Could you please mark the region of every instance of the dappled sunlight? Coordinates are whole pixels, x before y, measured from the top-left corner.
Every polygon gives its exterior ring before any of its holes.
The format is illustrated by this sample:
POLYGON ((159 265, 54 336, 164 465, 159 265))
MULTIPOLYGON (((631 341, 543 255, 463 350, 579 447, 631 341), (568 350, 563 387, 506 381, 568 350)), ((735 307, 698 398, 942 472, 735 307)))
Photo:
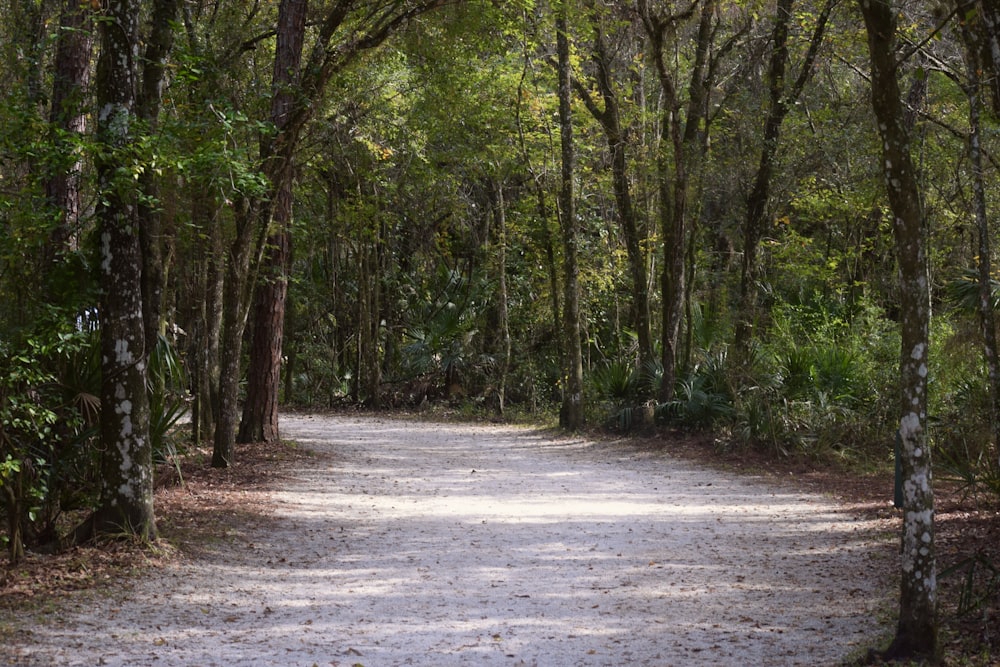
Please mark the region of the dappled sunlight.
POLYGON ((870 619, 886 597, 877 566, 887 549, 865 525, 826 501, 670 461, 609 461, 580 441, 551 443, 524 429, 322 418, 294 418, 285 421, 285 433, 304 445, 336 455, 302 463, 288 489, 275 494, 276 527, 247 536, 246 543, 207 564, 188 564, 172 574, 170 584, 152 583, 158 603, 173 611, 167 621, 158 609, 138 607, 115 616, 115 642, 125 653, 169 645, 176 661, 156 664, 209 664, 213 645, 231 645, 244 658, 224 664, 507 665, 604 665, 831 664, 877 632, 870 619), (218 585, 228 586, 220 607, 218 585))

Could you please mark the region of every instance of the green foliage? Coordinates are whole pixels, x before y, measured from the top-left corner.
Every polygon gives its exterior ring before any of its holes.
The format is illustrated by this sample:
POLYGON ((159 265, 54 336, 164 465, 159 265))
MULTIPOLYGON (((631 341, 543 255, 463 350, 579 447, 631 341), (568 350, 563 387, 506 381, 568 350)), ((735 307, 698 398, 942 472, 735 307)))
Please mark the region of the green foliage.
MULTIPOLYGON (((55 316, 40 323, 33 332, 16 342, 0 344, 0 495, 0 505, 7 514, 8 526, 6 537, 13 558, 21 547, 15 542, 58 542, 57 521, 65 512, 95 506, 98 491, 99 449, 95 445, 99 427, 101 370, 99 330, 85 325, 86 317, 67 322, 67 318, 55 316)), ((175 453, 175 442, 167 436, 186 408, 184 377, 177 354, 163 337, 149 361, 150 429, 156 458, 169 461, 175 453)))
POLYGON ((460 374, 483 372, 483 366, 491 363, 489 356, 476 356, 472 344, 477 332, 478 312, 486 302, 486 284, 472 284, 463 276, 442 266, 438 272, 436 282, 415 305, 413 324, 406 329, 406 337, 410 342, 402 349, 402 369, 406 377, 428 376, 447 393, 454 391, 461 382, 460 374))
POLYGON ((974 317, 936 320, 932 331, 937 360, 932 364, 931 375, 933 390, 930 395, 931 421, 931 434, 936 464, 941 478, 954 482, 963 495, 977 499, 1000 498, 1000 467, 988 417, 990 410, 990 395, 986 367, 981 355, 970 356, 967 351, 981 349, 974 317))
POLYGON ((961 443, 950 442, 948 447, 939 446, 935 448, 936 468, 940 471, 938 475, 940 479, 954 483, 958 491, 964 498, 983 499, 1000 499, 1000 466, 995 448, 984 447, 980 444, 972 445, 966 441, 961 443))
POLYGON ((791 343, 786 351, 777 351, 776 367, 783 385, 784 393, 790 398, 801 398, 810 399, 822 396, 847 404, 856 400, 861 382, 859 377, 860 369, 857 361, 850 350, 844 347, 827 345, 804 347, 791 343))
POLYGON ((177 461, 177 449, 175 439, 170 437, 175 426, 185 414, 188 408, 186 375, 176 350, 165 336, 159 335, 155 349, 149 357, 147 383, 150 400, 150 435, 154 459, 158 461, 177 461))
MULTIPOLYGON (((947 282, 944 286, 944 296, 961 311, 968 314, 974 314, 979 312, 979 280, 978 269, 965 269, 958 276, 947 282)), ((990 282, 991 292, 991 307, 995 310, 1000 309, 1000 282, 992 278, 990 282)))
POLYGON ((594 407, 602 412, 601 418, 611 414, 616 423, 616 427, 623 431, 629 431, 637 423, 634 412, 637 408, 636 404, 642 379, 631 361, 623 359, 608 359, 590 372, 587 377, 589 385, 589 393, 593 398, 594 407))
POLYGON ((929 397, 930 421, 930 435, 941 476, 956 483, 964 494, 977 498, 987 497, 1000 498, 1000 474, 997 467, 997 454, 989 421, 990 397, 986 366, 981 353, 982 348, 975 317, 936 318, 932 327, 932 348, 935 352, 930 371, 931 391, 929 397))
POLYGON ((73 361, 93 341, 88 332, 75 331, 64 326, 49 324, 16 344, 0 344, 0 458, 3 462, 3 473, 0 477, 1 502, 7 516, 7 539, 11 560, 17 560, 23 552, 22 539, 54 539, 55 522, 60 513, 93 491, 88 481, 94 479, 89 473, 94 462, 90 441, 95 431, 83 407, 92 405, 89 393, 79 389, 77 383, 64 381, 63 371, 73 368, 73 361))
POLYGON ((608 360, 592 371, 590 375, 590 381, 597 398, 611 401, 617 404, 626 404, 635 398, 639 382, 639 377, 635 370, 634 365, 624 360, 608 360))
POLYGON ((768 337, 751 350, 750 357, 735 374, 729 366, 716 371, 715 376, 725 381, 742 383, 730 390, 732 413, 720 426, 729 436, 721 441, 731 446, 758 447, 778 455, 803 454, 820 458, 834 456, 867 461, 881 461, 890 450, 897 416, 895 381, 898 358, 898 335, 894 326, 883 317, 879 309, 863 302, 854 308, 849 319, 836 314, 844 311, 839 301, 826 303, 821 299, 812 299, 811 305, 776 305, 771 311, 771 326, 768 337))
POLYGON ((706 428, 732 415, 733 409, 729 398, 724 394, 714 390, 711 386, 711 379, 708 375, 696 374, 692 377, 680 380, 673 400, 658 406, 656 414, 658 420, 662 422, 678 422, 686 426, 696 428, 706 428))

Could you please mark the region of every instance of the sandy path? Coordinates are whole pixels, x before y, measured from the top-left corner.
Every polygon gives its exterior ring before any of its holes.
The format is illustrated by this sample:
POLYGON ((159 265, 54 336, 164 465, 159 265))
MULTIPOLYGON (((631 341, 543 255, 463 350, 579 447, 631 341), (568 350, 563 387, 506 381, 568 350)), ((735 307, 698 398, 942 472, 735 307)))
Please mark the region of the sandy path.
POLYGON ((573 440, 552 441, 536 432, 514 428, 422 423, 366 418, 288 416, 283 420, 283 436, 335 456, 304 461, 289 486, 276 494, 278 516, 284 519, 277 530, 244 530, 234 544, 220 546, 217 556, 155 574, 118 599, 99 599, 92 608, 68 610, 35 632, 19 664, 192 667, 279 666, 564 666, 831 665, 878 633, 875 611, 885 600, 885 540, 876 539, 872 527, 826 500, 729 477, 668 458, 643 458, 573 440))

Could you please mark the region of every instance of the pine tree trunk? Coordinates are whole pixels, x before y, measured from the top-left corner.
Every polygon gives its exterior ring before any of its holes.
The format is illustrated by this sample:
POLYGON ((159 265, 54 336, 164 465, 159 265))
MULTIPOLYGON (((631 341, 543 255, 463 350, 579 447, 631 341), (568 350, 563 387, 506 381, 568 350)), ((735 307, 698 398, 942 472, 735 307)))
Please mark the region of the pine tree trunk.
MULTIPOLYGON (((237 439, 241 442, 273 442, 279 440, 278 409, 281 378, 281 364, 288 266, 291 246, 292 188, 291 157, 286 155, 272 155, 265 149, 265 168, 271 176, 271 223, 276 232, 269 238, 262 268, 262 281, 256 288, 250 361, 247 380, 247 395, 237 439)), ((279 10, 277 45, 272 83, 271 120, 280 133, 288 126, 289 116, 296 106, 295 91, 298 85, 306 22, 307 0, 282 0, 279 10)))
MULTIPOLYGON (((50 123, 66 137, 81 137, 86 133, 87 121, 84 102, 90 80, 94 33, 90 9, 76 0, 65 0, 62 11, 54 67, 50 115, 50 123)), ((80 181, 83 165, 83 159, 71 145, 72 139, 55 139, 67 151, 67 168, 52 170, 45 183, 47 200, 58 212, 58 221, 51 234, 52 262, 59 253, 77 250, 81 209, 80 181)))
POLYGON ((285 311, 288 282, 287 276, 291 239, 285 220, 291 215, 291 194, 290 187, 283 189, 275 206, 275 223, 285 230, 269 238, 262 281, 257 287, 253 320, 253 331, 247 380, 247 393, 237 441, 242 443, 259 442, 276 442, 280 439, 278 422, 279 394, 285 311))
POLYGON ((872 103, 883 145, 883 166, 889 202, 894 218, 893 228, 899 269, 901 349, 900 365, 901 415, 898 433, 903 483, 903 522, 899 619, 894 640, 885 657, 894 659, 920 657, 936 659, 939 651, 937 613, 936 557, 934 538, 934 498, 932 484, 931 455, 927 433, 927 389, 930 300, 923 212, 917 178, 910 152, 909 136, 898 83, 895 43, 896 8, 887 0, 859 0, 866 26, 872 69, 872 103))

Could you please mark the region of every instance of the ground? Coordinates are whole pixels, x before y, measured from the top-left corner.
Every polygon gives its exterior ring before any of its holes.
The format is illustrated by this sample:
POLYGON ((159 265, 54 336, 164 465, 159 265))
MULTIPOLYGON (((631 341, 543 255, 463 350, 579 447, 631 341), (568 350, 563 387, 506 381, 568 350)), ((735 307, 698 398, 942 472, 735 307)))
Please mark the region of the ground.
MULTIPOLYGON (((184 485, 177 484, 177 473, 162 469, 156 502, 162 539, 153 547, 110 543, 49 557, 33 555, 23 565, 4 571, 0 599, 0 630, 5 634, 32 631, 17 622, 25 610, 48 611, 72 607, 87 596, 113 590, 123 580, 149 579, 151 573, 175 571, 215 558, 230 543, 245 540, 247 527, 264 524, 275 529, 286 519, 282 508, 299 501, 282 495, 303 469, 324 468, 335 470, 356 466, 358 475, 367 466, 390 462, 328 460, 339 454, 308 443, 310 430, 299 430, 304 446, 265 445, 243 446, 237 452, 238 465, 224 472, 207 468, 207 453, 194 452, 186 458, 181 470, 184 485)), ((866 534, 880 535, 883 545, 891 541, 898 528, 898 517, 888 504, 892 480, 846 473, 832 466, 799 461, 773 460, 743 452, 723 453, 706 441, 674 433, 638 438, 591 438, 583 451, 575 440, 560 456, 571 451, 574 464, 592 464, 594 460, 630 470, 662 465, 663 457, 693 462, 727 480, 732 473, 773 488, 809 491, 837 501, 843 513, 862 520, 866 534)), ((938 541, 942 570, 974 554, 982 555, 984 563, 1000 563, 1000 541, 996 508, 977 505, 945 485, 939 485, 938 541)), ((942 578, 942 616, 945 623, 945 642, 950 664, 993 665, 987 651, 998 642, 996 591, 982 609, 958 618, 956 612, 965 578, 956 576, 942 578)), ((662 580, 664 565, 651 558, 612 589, 588 579, 587 588, 617 597, 654 584, 643 581, 647 568, 654 577, 650 582, 662 580)), ((530 634, 526 628, 513 627, 484 635, 491 649, 514 646, 530 634), (518 631, 520 639, 503 634, 518 631)), ((343 647, 328 664, 383 664, 365 662, 372 649, 353 644, 343 647)), ((721 649, 718 641, 705 647, 694 645, 676 648, 691 651, 685 663, 694 664, 692 655, 717 655, 721 649)), ((542 605, 540 596, 531 597, 533 591, 512 592, 511 605, 542 605)), ((761 576, 748 564, 737 582, 727 583, 745 596, 748 577, 761 576)), ((467 546, 483 550, 493 531, 479 528, 467 546)), ((490 589, 514 586, 514 576, 501 573, 491 579, 490 589)), ((892 578, 891 559, 882 558, 876 562, 860 561, 864 567, 886 568, 886 581, 892 578)), ((761 618, 754 621, 758 631, 779 634, 777 623, 761 618)), ((891 604, 871 608, 872 614, 886 624, 891 614, 891 604)), ((397 490, 383 479, 370 482, 381 489, 380 497, 392 497, 397 490)), ((223 615, 220 622, 235 631, 241 622, 237 614, 223 615)), ((45 664, 28 662, 0 652, 0 664, 45 664)), ((463 471, 478 484, 486 484, 482 470, 463 471)), ((270 557, 268 573, 283 568, 282 557, 270 557)), ((474 636, 464 651, 481 650, 482 637, 474 636)), ((413 431, 434 438, 435 428, 424 424, 413 431)), ((973 579, 972 593, 987 591, 986 581, 973 579)), ((628 596, 615 600, 620 609, 637 604, 628 596)), ((848 588, 842 597, 866 597, 871 594, 848 588)), ((582 664, 602 664, 597 654, 603 647, 594 645, 595 658, 582 664)), ((393 609, 375 607, 372 614, 391 615, 393 609)), ((261 614, 281 614, 276 605, 262 609, 261 614)), ((865 642, 877 644, 878 636, 859 639, 859 650, 865 642)), ((360 549, 361 538, 353 538, 344 544, 360 549)), ((771 664, 799 664, 791 656, 771 664)), ((526 611, 534 615, 549 613, 542 606, 526 611)), ((422 476, 404 482, 415 488, 421 484, 422 476)), ((484 591, 482 599, 469 602, 483 604, 494 591, 484 591)), ((366 627, 364 613, 351 627, 366 627)), ((566 443, 554 434, 542 434, 545 439, 566 443)), ((560 558, 569 561, 572 547, 566 538, 567 554, 560 558)), ((341 544, 337 557, 342 559, 347 547, 341 544)), ((250 543, 249 551, 268 548, 250 543)), ((816 560, 825 567, 833 567, 821 558, 816 560)), ((347 532, 359 533, 361 523, 347 532)), ((736 621, 752 623, 745 615, 736 621)), ((580 474, 579 468, 570 469, 574 475, 580 474)), ((351 449, 348 442, 343 442, 345 451, 351 449)), ((812 664, 830 664, 816 659, 812 664)), ((692 591, 704 584, 692 584, 692 591)), ((343 432, 332 437, 343 439, 343 432)), ((300 525, 313 526, 309 520, 300 525)), ((594 611, 594 619, 603 619, 594 611)), ((708 548, 717 549, 713 541, 708 548)))

